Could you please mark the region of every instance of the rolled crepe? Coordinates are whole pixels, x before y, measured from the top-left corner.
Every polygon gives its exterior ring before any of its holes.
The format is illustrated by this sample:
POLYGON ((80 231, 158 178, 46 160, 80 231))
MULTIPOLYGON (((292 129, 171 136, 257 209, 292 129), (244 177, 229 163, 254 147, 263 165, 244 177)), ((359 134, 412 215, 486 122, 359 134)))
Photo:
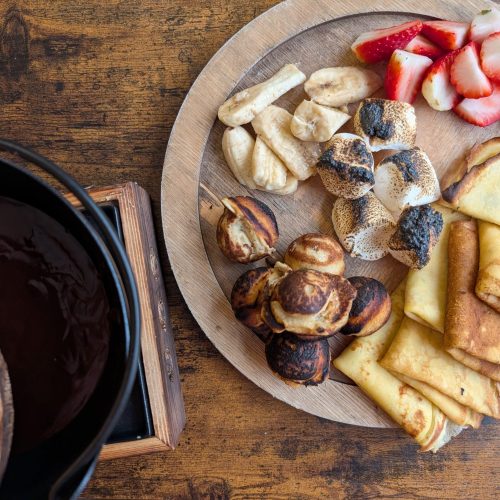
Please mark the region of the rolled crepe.
POLYGON ((500 419, 500 384, 462 364, 444 350, 442 334, 420 324, 409 318, 405 317, 388 350, 380 362, 383 367, 395 373, 404 375, 416 380, 424 382, 463 405, 476 411, 500 419))
POLYGON ((476 295, 499 313, 500 313, 500 226, 482 221, 479 221, 478 225, 479 237, 479 271, 475 289, 476 295))
POLYGON ((378 331, 370 336, 356 339, 333 361, 334 366, 349 377, 397 423, 420 444, 423 451, 436 451, 464 428, 450 420, 434 405, 417 391, 397 378, 378 364, 377 359, 384 353, 398 329, 403 316, 404 282, 396 290, 391 296, 392 300, 392 311, 388 322, 378 331))
POLYGON ((500 153, 479 164, 474 166, 465 174, 461 180, 452 184, 442 192, 443 199, 453 207, 461 212, 479 219, 500 225, 500 189, 497 188, 500 184, 500 153))
POLYGON ((445 415, 458 425, 479 428, 483 417, 482 415, 463 405, 462 405, 451 398, 425 383, 400 374, 396 374, 397 378, 406 383, 415 389, 437 406, 445 415))
POLYGON ((443 228, 438 242, 434 248, 429 263, 421 269, 410 269, 407 280, 404 309, 405 314, 416 321, 443 333, 444 329, 447 288, 448 246, 449 231, 451 222, 466 219, 465 215, 435 203, 431 205, 443 215, 443 228))
POLYGON ((472 367, 482 372, 489 371, 494 372, 500 369, 500 315, 476 296, 475 289, 479 264, 479 244, 476 221, 459 221, 452 223, 450 232, 448 252, 448 298, 444 342, 446 350, 454 357, 465 363, 465 358, 474 357, 476 365, 472 367), (491 365, 485 365, 479 360, 487 361, 491 365))

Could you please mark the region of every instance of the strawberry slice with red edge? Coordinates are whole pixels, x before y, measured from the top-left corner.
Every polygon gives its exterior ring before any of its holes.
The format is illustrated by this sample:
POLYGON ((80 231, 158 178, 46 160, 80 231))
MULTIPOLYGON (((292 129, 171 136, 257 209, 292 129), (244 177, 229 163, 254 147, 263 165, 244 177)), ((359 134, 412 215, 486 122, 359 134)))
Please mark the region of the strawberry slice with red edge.
POLYGON ((405 51, 424 56, 428 57, 434 60, 444 55, 444 51, 438 46, 423 36, 419 34, 414 37, 410 42, 404 49, 405 51))
POLYGON ((480 64, 478 46, 477 42, 469 42, 466 46, 459 50, 450 68, 450 79, 459 94, 467 98, 480 98, 489 96, 493 90, 492 84, 482 70, 480 64))
POLYGON ((456 114, 468 122, 477 126, 484 127, 492 124, 500 120, 500 85, 495 85, 492 93, 490 96, 478 99, 463 99, 454 109, 456 114))
POLYGON ((462 47, 466 44, 470 26, 468 23, 438 20, 440 21, 429 21, 424 23, 422 29, 422 34, 437 45, 446 50, 455 50, 462 47))
POLYGON ((483 42, 480 53, 481 67, 486 76, 493 80, 500 82, 500 32, 489 35, 483 42))
POLYGON ((432 65, 432 60, 427 57, 407 52, 403 50, 398 49, 393 52, 388 64, 385 80, 385 88, 387 96, 390 99, 409 103, 413 103, 420 88, 428 67, 432 65))
POLYGON ((404 23, 404 24, 383 29, 379 29, 361 34, 352 45, 351 48, 359 60, 366 63, 375 63, 384 60, 389 59, 394 50, 403 48, 422 30, 422 22, 419 20, 404 23))
POLYGON ((458 51, 454 51, 447 54, 435 61, 428 71, 424 79, 422 86, 422 93, 428 104, 434 109, 440 111, 445 111, 453 109, 460 101, 461 97, 452 84, 450 80, 450 69, 453 62, 458 51))
POLYGON ((472 20, 469 37, 471 40, 481 44, 491 33, 500 32, 500 10, 494 7, 482 11, 472 20))

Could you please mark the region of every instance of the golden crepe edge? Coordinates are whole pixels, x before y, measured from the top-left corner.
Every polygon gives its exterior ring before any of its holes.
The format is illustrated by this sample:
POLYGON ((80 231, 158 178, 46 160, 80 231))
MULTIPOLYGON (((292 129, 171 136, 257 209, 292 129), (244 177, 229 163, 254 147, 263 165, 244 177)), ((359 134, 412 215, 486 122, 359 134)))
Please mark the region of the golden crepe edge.
POLYGON ((355 381, 359 388, 383 410, 411 436, 415 439, 421 447, 421 451, 430 451, 435 452, 453 437, 462 431, 464 427, 456 424, 427 399, 414 389, 400 380, 380 365, 377 360, 382 356, 396 333, 403 318, 405 279, 391 295, 392 303, 392 311, 388 322, 379 330, 370 336, 355 339, 337 358, 333 360, 333 365, 343 373, 355 381))
MULTIPOLYGON (((500 226, 484 221, 478 221, 479 247, 479 268, 475 291, 477 296, 500 314, 500 226)), ((500 144, 500 138, 498 140, 500 144)))
POLYGON ((451 224, 448 246, 448 279, 447 302, 444 338, 444 346, 453 356, 458 349, 478 360, 470 360, 466 355, 461 355, 459 361, 470 366, 474 369, 488 376, 494 375, 495 380, 499 378, 500 358, 500 315, 476 296, 475 290, 479 265, 479 242, 477 224, 476 221, 456 221, 451 224), (490 363, 484 365, 482 361, 490 363))
POLYGON ((477 372, 500 383, 500 365, 475 357, 461 349, 452 347, 446 347, 446 351, 461 363, 477 372))
POLYGON ((403 382, 409 385, 419 392, 428 399, 435 405, 451 420, 458 425, 466 427, 479 428, 483 418, 483 415, 457 402, 453 399, 434 388, 428 384, 411 378, 405 375, 396 373, 395 375, 403 382))
POLYGON ((444 350, 443 341, 443 335, 405 316, 388 350, 380 361, 381 366, 393 373, 404 375, 427 384, 461 404, 468 407, 477 412, 496 418, 500 418, 500 384, 462 364, 444 350))
MULTIPOLYGON (((500 224, 500 210, 495 209, 495 205, 488 207, 483 206, 483 202, 490 200, 490 206, 493 198, 486 195, 491 190, 495 191, 496 184, 495 179, 500 180, 500 154, 496 154, 480 164, 470 168, 460 180, 453 183, 442 191, 442 199, 446 202, 453 208, 461 212, 481 220, 485 220, 493 223, 500 224)), ((500 203, 500 191, 498 194, 498 200, 495 199, 497 209, 500 203)))

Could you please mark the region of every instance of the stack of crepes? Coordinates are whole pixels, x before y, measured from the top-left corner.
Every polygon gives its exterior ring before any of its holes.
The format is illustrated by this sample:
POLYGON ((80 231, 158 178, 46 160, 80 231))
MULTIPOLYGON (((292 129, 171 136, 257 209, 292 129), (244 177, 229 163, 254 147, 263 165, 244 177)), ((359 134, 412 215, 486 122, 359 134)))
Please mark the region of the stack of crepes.
POLYGON ((456 191, 461 190, 460 196, 452 202, 443 195, 451 208, 438 204, 433 206, 443 214, 443 230, 429 262, 423 269, 410 271, 406 279, 392 295, 392 314, 388 324, 371 336, 354 340, 334 362, 335 366, 350 378, 416 440, 424 451, 435 451, 465 427, 478 428, 484 415, 500 419, 500 225, 500 170, 500 137, 487 142, 489 152, 497 153, 493 158, 485 158, 484 148, 479 150, 483 157, 479 174, 471 181, 472 166, 461 180, 450 186, 456 191), (481 208, 469 201, 473 198, 480 200, 481 208), (464 179, 470 184, 456 188, 464 179), (470 200, 462 205, 463 199, 470 200))

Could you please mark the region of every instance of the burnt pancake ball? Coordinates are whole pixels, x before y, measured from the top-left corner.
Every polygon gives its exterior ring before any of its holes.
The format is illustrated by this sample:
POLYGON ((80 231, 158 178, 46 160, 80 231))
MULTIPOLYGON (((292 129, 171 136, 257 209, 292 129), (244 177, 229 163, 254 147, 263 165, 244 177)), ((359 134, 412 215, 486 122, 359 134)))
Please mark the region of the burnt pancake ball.
POLYGON ((246 326, 250 328, 261 340, 266 341, 271 333, 270 329, 262 319, 261 313, 262 305, 266 297, 266 290, 271 269, 264 267, 259 267, 245 272, 238 278, 233 287, 231 295, 231 306, 235 315, 236 319, 246 326))
POLYGON ((272 254, 279 235, 276 219, 271 209, 264 203, 252 197, 244 196, 222 198, 221 202, 225 208, 223 213, 218 222, 216 236, 218 245, 223 254, 229 259, 235 262, 244 263, 254 262, 272 254))
POLYGON ((378 330, 388 321, 391 311, 391 300, 389 295, 383 284, 375 279, 366 277, 356 276, 348 279, 357 292, 356 298, 354 299, 347 323, 341 330, 342 334, 361 337, 370 335, 378 330))
MULTIPOLYGON (((281 331, 289 331, 301 336, 314 337, 329 337, 336 333, 346 322, 356 292, 349 282, 343 277, 317 271, 300 269, 287 274, 272 291, 270 302, 270 313, 276 323, 282 325, 281 331)), ((268 315, 264 313, 264 319, 273 331, 278 331, 269 320, 268 315)))
POLYGON ((304 340, 291 333, 285 331, 280 334, 275 334, 266 345, 265 353, 268 364, 272 371, 288 382, 304 385, 317 385, 323 382, 328 378, 330 363, 330 350, 328 342, 326 339, 311 341, 304 340))

